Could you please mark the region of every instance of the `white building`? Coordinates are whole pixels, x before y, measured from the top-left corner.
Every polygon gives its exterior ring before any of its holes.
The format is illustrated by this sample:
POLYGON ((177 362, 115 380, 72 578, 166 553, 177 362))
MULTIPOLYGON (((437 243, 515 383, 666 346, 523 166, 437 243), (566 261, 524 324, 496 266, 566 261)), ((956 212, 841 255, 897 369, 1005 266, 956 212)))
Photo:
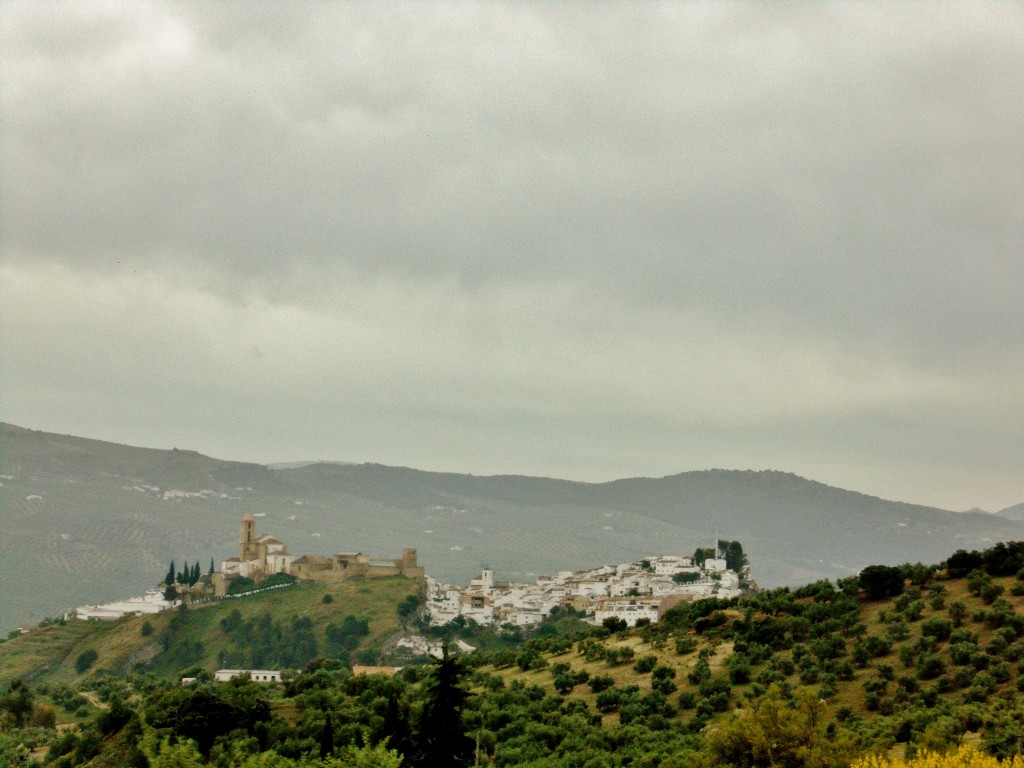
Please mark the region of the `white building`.
POLYGON ((595 623, 600 624, 609 618, 623 619, 628 627, 635 627, 639 619, 646 619, 651 623, 657 622, 659 615, 659 608, 660 600, 653 599, 633 598, 634 599, 605 600, 595 612, 595 623))
POLYGON ((164 600, 162 592, 158 590, 149 590, 142 596, 100 605, 88 605, 77 608, 74 612, 75 617, 82 620, 96 620, 113 621, 128 615, 147 615, 159 613, 172 607, 174 603, 164 600))
POLYGON ((281 682, 281 675, 280 671, 274 670, 251 670, 224 669, 218 670, 214 673, 214 680, 217 682, 227 682, 236 678, 246 678, 259 683, 272 683, 281 682))

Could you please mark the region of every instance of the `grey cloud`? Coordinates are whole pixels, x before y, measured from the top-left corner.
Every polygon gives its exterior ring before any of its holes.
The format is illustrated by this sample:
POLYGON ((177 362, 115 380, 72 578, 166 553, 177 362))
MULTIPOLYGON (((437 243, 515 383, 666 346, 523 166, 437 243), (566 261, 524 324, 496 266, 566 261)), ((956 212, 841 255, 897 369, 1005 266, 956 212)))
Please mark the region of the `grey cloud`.
MULTIPOLYGON (((284 389, 319 402, 285 366, 302 365, 299 355, 281 357, 261 316, 273 316, 310 347, 318 333, 344 340, 327 347, 365 372, 314 365, 317 385, 350 388, 359 399, 390 391, 388 408, 407 409, 425 424, 504 413, 541 444, 544 419, 566 419, 578 449, 650 423, 754 425, 836 409, 889 420, 912 410, 924 422, 951 408, 982 422, 1020 426, 1021 395, 1009 384, 1024 374, 1024 144, 1024 105, 1014 88, 1024 77, 1024 9, 1007 3, 917 4, 400 4, 383 11, 368 4, 9 4, 2 11, 2 257, 24 302, 49 300, 28 275, 47 264, 59 275, 98 276, 93 290, 135 290, 149 279, 195 314, 196 326, 171 324, 185 334, 226 322, 202 337, 209 348, 261 349, 232 368, 209 356, 227 389, 257 362, 278 377, 260 397, 279 403, 284 389), (587 408, 615 412, 618 425, 583 426, 587 408), (386 361, 374 360, 374 339, 388 351, 386 361), (673 405, 689 391, 703 404, 673 405)), ((159 338, 160 314, 144 313, 152 327, 125 342, 142 354, 159 338)), ((175 348, 168 368, 188 354, 175 348)))

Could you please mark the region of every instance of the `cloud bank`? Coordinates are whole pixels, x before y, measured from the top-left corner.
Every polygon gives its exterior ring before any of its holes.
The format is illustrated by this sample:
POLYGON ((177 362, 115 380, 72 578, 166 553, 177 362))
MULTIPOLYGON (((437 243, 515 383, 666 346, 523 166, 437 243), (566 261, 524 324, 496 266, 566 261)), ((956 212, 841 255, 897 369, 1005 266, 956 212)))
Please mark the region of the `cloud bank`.
POLYGON ((594 479, 712 467, 779 468, 886 497, 955 508, 1008 506, 1024 498, 1024 142, 1024 9, 1005 3, 927 4, 399 4, 383 9, 361 4, 9 3, 0 12, 2 27, 2 381, 3 418, 25 426, 260 461, 331 458, 484 473, 511 472, 594 479))

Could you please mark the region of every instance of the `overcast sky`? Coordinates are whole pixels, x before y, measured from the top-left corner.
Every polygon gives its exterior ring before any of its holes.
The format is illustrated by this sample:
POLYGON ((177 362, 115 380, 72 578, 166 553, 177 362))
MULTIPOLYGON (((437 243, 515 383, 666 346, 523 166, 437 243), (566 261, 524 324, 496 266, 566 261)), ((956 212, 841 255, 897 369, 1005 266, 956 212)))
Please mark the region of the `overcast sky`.
POLYGON ((0 8, 0 185, 0 419, 31 428, 260 462, 318 459, 369 461, 459 472, 534 474, 593 481, 710 468, 777 469, 886 498, 953 508, 997 509, 1024 501, 1024 9, 1021 3, 409 3, 46 3, 6 0, 0 8))

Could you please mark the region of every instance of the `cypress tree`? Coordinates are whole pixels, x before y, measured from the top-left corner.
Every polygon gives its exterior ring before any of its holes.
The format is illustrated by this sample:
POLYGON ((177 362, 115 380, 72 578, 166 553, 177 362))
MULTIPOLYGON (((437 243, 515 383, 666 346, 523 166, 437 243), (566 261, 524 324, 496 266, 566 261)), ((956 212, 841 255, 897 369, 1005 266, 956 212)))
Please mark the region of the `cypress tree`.
POLYGON ((442 658, 434 668, 424 691, 424 702, 417 728, 418 755, 415 763, 425 768, 436 766, 467 766, 473 754, 473 741, 466 735, 462 718, 462 708, 468 694, 462 680, 466 672, 461 662, 449 655, 447 645, 444 645, 442 658))
POLYGON ((168 572, 164 582, 165 584, 170 585, 174 583, 175 579, 175 565, 173 559, 171 559, 168 572))
POLYGON ((209 570, 208 575, 212 577, 215 571, 214 566, 214 561, 211 557, 209 570))
POLYGON ((739 541, 732 541, 727 543, 725 550, 725 557, 728 569, 740 573, 746 564, 747 560, 739 541))
POLYGON ((319 746, 319 753, 321 758, 325 759, 333 753, 334 749, 334 732, 330 712, 325 712, 325 725, 321 735, 319 746))

